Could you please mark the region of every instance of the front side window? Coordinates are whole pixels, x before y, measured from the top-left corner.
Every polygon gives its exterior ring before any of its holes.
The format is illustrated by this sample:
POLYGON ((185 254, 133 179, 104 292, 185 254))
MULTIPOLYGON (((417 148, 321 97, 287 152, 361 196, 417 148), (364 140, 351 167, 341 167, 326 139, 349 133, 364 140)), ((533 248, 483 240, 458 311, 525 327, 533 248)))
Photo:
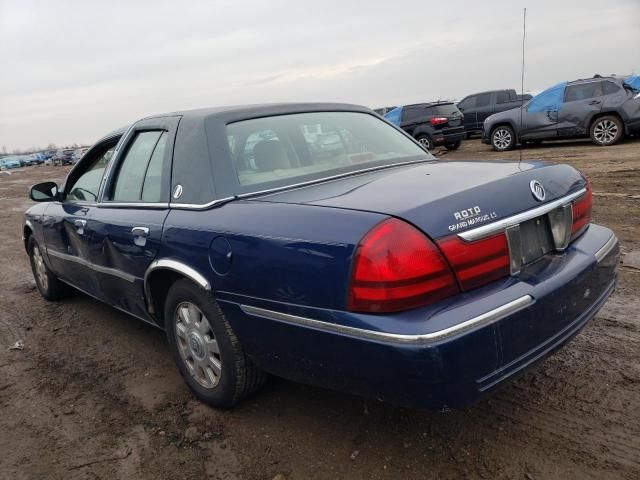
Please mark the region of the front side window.
POLYGON ((289 185, 356 171, 368 168, 430 158, 426 152, 403 134, 374 115, 354 112, 315 112, 270 117, 240 121, 227 125, 227 138, 239 185, 237 193, 244 193, 289 185))
POLYGON ((97 158, 90 162, 87 168, 70 187, 67 188, 66 201, 76 202, 80 201, 93 202, 97 201, 98 193, 105 169, 116 146, 114 146, 107 149, 104 153, 98 154, 97 158))
POLYGON ((486 93, 488 94, 481 94, 477 96, 476 102, 476 106, 477 108, 486 107, 490 105, 491 103, 491 94, 486 93))
POLYGON ((137 133, 118 169, 110 200, 120 202, 160 202, 160 193, 162 182, 162 174, 167 138, 167 133, 163 131, 143 131, 137 133))
POLYGON ((583 84, 573 85, 567 87, 565 102, 569 102, 583 100, 592 98, 602 96, 602 83, 598 81, 596 82, 591 82, 583 84))
POLYGON ((527 105, 527 111, 530 113, 534 113, 554 111, 559 111, 563 101, 564 92, 567 84, 563 82, 552 87, 542 92, 531 99, 527 105))
POLYGON ((460 102, 459 107, 461 110, 474 108, 476 105, 476 96, 471 96, 464 99, 464 100, 460 102))

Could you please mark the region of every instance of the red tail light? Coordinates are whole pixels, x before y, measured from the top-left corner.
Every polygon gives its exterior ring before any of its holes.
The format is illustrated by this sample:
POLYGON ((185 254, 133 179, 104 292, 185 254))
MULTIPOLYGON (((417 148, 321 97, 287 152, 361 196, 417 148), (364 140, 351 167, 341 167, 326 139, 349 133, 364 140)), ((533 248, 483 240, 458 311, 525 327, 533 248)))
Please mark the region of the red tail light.
POLYGON ((510 262, 508 245, 504 232, 494 236, 472 242, 465 242, 456 235, 450 236, 438 241, 438 245, 451 265, 455 273, 462 290, 466 291, 510 274, 510 262))
POLYGON ((586 228, 591 221, 592 205, 592 189, 590 184, 587 180, 586 193, 573 202, 572 206, 573 221, 572 228, 572 240, 581 234, 586 228))
POLYGON ((430 123, 435 126, 436 125, 438 125, 443 124, 448 122, 448 118, 444 117, 433 117, 430 119, 430 123))
POLYGON ((454 276, 439 250, 425 235, 409 224, 397 219, 389 219, 380 223, 367 233, 360 242, 355 253, 352 274, 347 301, 347 308, 352 311, 369 312, 391 312, 409 309, 428 304, 459 292, 454 276))

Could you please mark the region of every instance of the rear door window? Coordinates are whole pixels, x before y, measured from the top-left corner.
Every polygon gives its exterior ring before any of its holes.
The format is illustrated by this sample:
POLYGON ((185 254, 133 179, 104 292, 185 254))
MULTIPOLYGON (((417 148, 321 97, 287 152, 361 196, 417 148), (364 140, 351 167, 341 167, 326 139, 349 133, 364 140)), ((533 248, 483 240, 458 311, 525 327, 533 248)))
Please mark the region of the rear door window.
POLYGON ((414 122, 424 120, 427 115, 426 112, 426 108, 423 106, 413 106, 409 107, 404 107, 402 113, 403 117, 402 118, 403 122, 414 122))
POLYGON ((137 133, 118 169, 110 200, 120 202, 156 202, 160 201, 160 193, 162 182, 163 163, 167 141, 167 133, 163 131, 143 131, 137 133))
POLYGON ((507 103, 512 100, 510 97, 509 92, 505 91, 498 91, 497 94, 496 103, 500 104, 503 103, 507 103))
POLYGON ((612 94, 618 93, 622 88, 622 87, 615 83, 610 81, 605 81, 602 83, 603 89, 603 94, 607 95, 612 94))
POLYGON ((440 105, 434 105, 431 109, 431 114, 434 115, 450 117, 451 116, 456 116, 460 115, 460 111, 455 104, 442 104, 440 105))
POLYGON ((583 100, 596 97, 602 96, 602 83, 598 81, 599 82, 592 82, 581 84, 568 86, 566 91, 565 102, 569 102, 583 100))

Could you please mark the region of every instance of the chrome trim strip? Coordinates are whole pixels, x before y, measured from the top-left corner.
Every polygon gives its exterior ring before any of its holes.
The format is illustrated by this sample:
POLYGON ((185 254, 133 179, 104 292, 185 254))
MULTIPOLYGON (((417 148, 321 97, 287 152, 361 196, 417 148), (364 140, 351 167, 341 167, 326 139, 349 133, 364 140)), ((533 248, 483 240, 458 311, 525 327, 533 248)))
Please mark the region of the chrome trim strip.
POLYGON ((147 202, 116 202, 105 201, 97 203, 97 208, 132 208, 155 209, 165 209, 169 208, 169 203, 165 202, 164 203, 158 202, 159 203, 147 202))
POLYGON ((151 273, 156 270, 162 269, 171 270, 179 273, 190 279, 207 291, 211 291, 212 289, 211 285, 205 277, 193 268, 179 261, 165 258, 154 260, 147 269, 144 276, 144 291, 147 303, 147 307, 150 313, 154 313, 152 294, 150 290, 148 280, 151 273))
POLYGON ((202 210, 210 208, 222 203, 237 199, 242 199, 285 191, 293 190, 304 187, 340 179, 352 176, 355 176, 389 168, 435 161, 434 157, 425 159, 417 160, 402 162, 381 166, 373 167, 346 173, 300 183, 254 192, 246 193, 220 199, 214 200, 205 204, 200 204, 170 203, 170 208, 185 209, 202 210))
POLYGON ((135 282, 136 278, 135 276, 117 269, 106 267, 96 264, 77 256, 66 254, 47 248, 46 251, 48 255, 64 260, 74 262, 98 272, 118 277, 131 283, 135 282))
POLYGON ((283 313, 247 305, 240 305, 241 309, 247 314, 285 323, 303 326, 325 331, 348 335, 353 337, 407 344, 425 344, 435 342, 472 329, 488 325, 504 317, 514 313, 532 304, 534 300, 531 295, 526 295, 471 319, 447 328, 430 333, 410 335, 383 332, 346 326, 308 318, 283 313))
POLYGON ((613 250, 618 243, 618 238, 613 234, 602 247, 594 254, 597 261, 599 263, 613 250))
POLYGON ((490 224, 484 225, 458 234, 458 237, 466 241, 475 241, 499 232, 509 227, 548 213, 556 208, 569 203, 586 193, 586 188, 583 188, 578 191, 543 205, 509 217, 499 220, 490 224))

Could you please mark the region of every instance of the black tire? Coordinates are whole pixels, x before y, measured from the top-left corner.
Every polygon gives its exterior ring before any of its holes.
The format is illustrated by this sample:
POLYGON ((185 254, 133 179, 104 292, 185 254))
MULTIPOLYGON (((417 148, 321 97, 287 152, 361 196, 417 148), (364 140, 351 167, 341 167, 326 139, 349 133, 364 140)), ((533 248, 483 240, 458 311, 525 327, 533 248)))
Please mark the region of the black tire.
POLYGON ((619 117, 611 115, 607 115, 596 119, 592 124, 590 130, 590 136, 593 143, 599 146, 609 146, 617 143, 624 137, 624 125, 619 117))
POLYGON ((416 137, 416 139, 422 146, 428 150, 431 150, 433 147, 433 143, 429 135, 425 134, 421 134, 416 137))
POLYGON ((57 301, 67 296, 69 289, 68 285, 59 280, 46 264, 42 255, 41 249, 32 234, 27 242, 27 248, 33 275, 37 287, 41 295, 46 299, 50 301, 57 301))
POLYGON ((461 141, 457 141, 452 143, 447 143, 444 145, 447 150, 452 151, 457 150, 461 145, 461 141))
POLYGON ((491 143, 495 151, 507 151, 513 149, 516 143, 515 139, 515 135, 513 130, 510 126, 506 125, 501 125, 493 129, 491 133, 491 143))
MULTIPOLYGON (((262 387, 266 381, 267 375, 256 367, 244 352, 243 348, 213 297, 190 281, 183 278, 172 285, 166 298, 164 313, 165 328, 170 349, 181 375, 189 387, 200 400, 214 407, 221 408, 230 408, 262 387), (179 323, 191 325, 180 320, 178 309, 191 308, 193 304, 201 314, 200 325, 203 325, 202 317, 207 321, 204 329, 196 328, 183 337, 177 333, 179 323), (213 371, 209 358, 215 361, 221 373, 212 381, 213 371), (215 342, 219 353, 211 354, 207 346, 215 342), (207 371, 197 365, 198 355, 202 356, 199 362, 204 362, 209 366, 207 371), (210 381, 209 387, 203 384, 210 381), (191 354, 191 362, 187 358, 191 354), (209 333, 202 333, 205 329, 209 333)), ((199 323, 192 317, 191 322, 199 323)))

